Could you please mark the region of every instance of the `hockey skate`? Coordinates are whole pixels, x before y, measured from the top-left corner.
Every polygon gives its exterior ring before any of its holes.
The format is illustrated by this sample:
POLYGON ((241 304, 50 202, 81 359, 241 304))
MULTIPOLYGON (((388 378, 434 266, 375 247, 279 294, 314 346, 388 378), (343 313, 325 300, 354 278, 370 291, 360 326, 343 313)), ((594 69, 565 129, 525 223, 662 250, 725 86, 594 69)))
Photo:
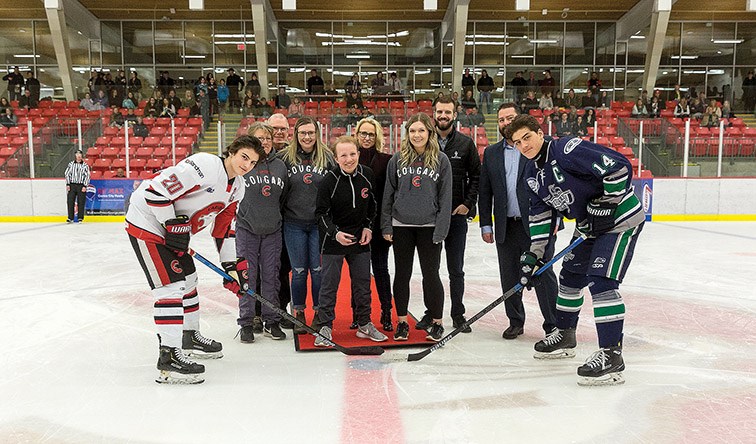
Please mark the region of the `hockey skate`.
POLYGON ((555 359, 570 358, 575 356, 576 339, 575 336, 575 329, 569 329, 561 330, 556 328, 548 334, 545 339, 536 343, 534 347, 536 352, 533 358, 540 359, 555 359))
POLYGON ((183 330, 182 347, 187 356, 202 359, 218 359, 223 357, 222 351, 222 344, 216 341, 203 337, 197 330, 183 330))
POLYGON ((159 371, 159 376, 156 380, 157 383, 166 384, 198 384, 204 382, 203 374, 205 370, 204 365, 193 362, 187 359, 183 352, 180 348, 170 347, 161 345, 157 368, 159 371))
POLYGON ((603 348, 598 350, 589 357, 585 364, 578 368, 577 372, 579 377, 577 385, 586 386, 619 385, 625 382, 621 372, 625 369, 621 346, 603 348))

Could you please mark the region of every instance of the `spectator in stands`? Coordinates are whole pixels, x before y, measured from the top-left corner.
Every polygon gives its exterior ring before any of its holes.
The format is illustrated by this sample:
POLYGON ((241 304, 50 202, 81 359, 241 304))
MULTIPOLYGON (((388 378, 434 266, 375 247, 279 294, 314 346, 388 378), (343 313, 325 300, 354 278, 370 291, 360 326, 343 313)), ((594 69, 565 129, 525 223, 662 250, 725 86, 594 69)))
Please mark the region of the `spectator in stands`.
POLYGON ((164 117, 173 118, 176 114, 176 109, 167 96, 165 97, 162 102, 161 110, 159 116, 164 117))
POLYGON ((478 106, 473 94, 473 91, 470 89, 468 89, 464 91, 464 96, 462 99, 461 104, 463 108, 467 109, 471 109, 478 106))
POLYGON ((123 101, 127 97, 128 89, 128 79, 125 74, 125 73, 122 69, 118 69, 115 79, 113 79, 114 83, 114 89, 118 92, 119 103, 123 101))
POLYGON ((648 116, 652 118, 656 118, 660 117, 661 108, 661 104, 658 97, 655 94, 647 105, 648 116))
POLYGON ((691 114, 691 110, 688 104, 686 99, 683 97, 676 106, 674 112, 674 116, 680 118, 688 118, 691 114))
POLYGON ((278 93, 275 98, 275 110, 284 109, 288 109, 292 102, 291 97, 287 95, 285 87, 278 87, 278 93))
POLYGON ((654 97, 656 98, 659 104, 659 110, 665 110, 666 108, 666 104, 661 95, 661 90, 656 89, 653 94, 652 99, 652 101, 654 97))
POLYGON ((592 94, 590 90, 587 90, 581 101, 581 108, 586 110, 591 109, 595 109, 598 105, 596 101, 594 99, 592 94))
POLYGON ((123 168, 119 168, 116 170, 115 177, 116 178, 125 178, 125 172, 123 168))
POLYGON ((377 114, 376 113, 375 120, 381 125, 387 127, 391 126, 393 123, 393 118, 386 109, 385 107, 380 107, 377 114))
POLYGON ((257 108, 256 103, 255 103, 253 98, 246 98, 244 104, 242 108, 242 115, 248 117, 255 117, 255 113, 257 112, 257 108))
POLYGON ((457 115, 456 120, 460 127, 473 127, 467 114, 467 110, 460 105, 456 105, 456 109, 457 115))
POLYGON ((578 115, 575 123, 574 124, 574 134, 579 137, 584 137, 588 135, 587 131, 587 127, 583 118, 583 116, 578 115))
POLYGON ((23 75, 20 72, 18 66, 15 66, 12 72, 10 72, 1 79, 8 82, 8 89, 9 97, 10 101, 19 100, 21 96, 21 88, 24 86, 25 82, 23 75))
POLYGON ((754 75, 754 71, 750 70, 745 77, 742 82, 742 91, 743 89, 742 99, 746 113, 751 114, 754 110, 754 106, 756 106, 756 78, 754 75))
POLYGON ((289 117, 296 118, 302 117, 304 114, 304 104, 300 102, 300 98, 295 96, 292 103, 288 109, 288 113, 289 117))
POLYGON ((543 93, 540 98, 538 107, 542 110, 547 111, 545 110, 550 110, 554 108, 554 104, 551 96, 552 96, 551 92, 546 92, 548 93, 543 93))
POLYGON ((311 71, 311 75, 307 82, 307 93, 310 95, 318 95, 323 94, 325 84, 322 78, 318 74, 318 70, 313 68, 311 71))
POLYGON ((478 112, 478 108, 473 106, 467 116, 469 123, 470 127, 479 126, 483 126, 485 122, 485 118, 483 114, 478 112))
POLYGON ((159 89, 155 89, 153 92, 153 96, 158 104, 158 105, 162 104, 162 100, 164 96, 162 93, 163 92, 159 89))
POLYGON ((118 107, 114 105, 111 108, 111 113, 109 127, 122 128, 125 120, 118 107))
POLYGON ((146 105, 145 106, 143 115, 146 117, 158 117, 160 113, 160 107, 154 97, 150 97, 146 105))
POLYGON ((19 100, 18 108, 27 110, 39 107, 38 106, 38 100, 36 100, 29 89, 25 89, 23 94, 19 100))
POLYGON ((604 90, 605 91, 601 91, 601 95, 599 99, 598 106, 605 109, 609 109, 611 106, 611 98, 608 94, 608 92, 604 90))
POLYGON ((390 90, 390 94, 395 95, 399 95, 403 94, 403 87, 401 81, 398 77, 396 72, 392 72, 389 77, 388 84, 390 90))
POLYGON ((565 100, 563 99, 560 91, 556 91, 556 92, 552 98, 553 100, 555 110, 556 109, 562 109, 569 108, 566 104, 565 100))
POLYGON ((464 71, 461 82, 461 89, 464 95, 468 90, 473 91, 476 82, 474 76, 470 73, 470 69, 468 67, 464 71))
POLYGON ((122 104, 121 103, 122 108, 132 109, 136 108, 137 104, 135 102, 136 100, 131 92, 128 92, 128 93, 127 97, 123 99, 122 104))
POLYGON ((439 91, 441 92, 438 92, 437 97, 433 100, 432 105, 436 106, 435 105, 439 99, 440 99, 446 96, 445 95, 443 91, 439 91))
POLYGON ((133 132, 134 136, 139 137, 149 137, 149 129, 143 122, 142 116, 137 116, 136 122, 133 126, 133 132))
POLYGON ((647 108, 643 103, 643 101, 640 97, 636 102, 632 109, 631 114, 634 117, 638 118, 647 117, 649 114, 647 108))
POLYGON ((251 91, 254 96, 258 97, 262 94, 261 87, 259 80, 257 72, 252 72, 249 80, 247 83, 247 90, 251 91))
POLYGON ((513 95, 516 103, 519 104, 521 99, 525 92, 528 86, 528 82, 523 76, 522 71, 517 71, 514 78, 509 82, 513 89, 513 95))
POLYGON ((710 127, 715 127, 719 125, 719 120, 723 117, 722 111, 717 105, 717 101, 714 99, 712 99, 706 109, 703 115, 701 122, 701 126, 710 127))
POLYGON ((226 113, 229 97, 229 90, 226 84, 225 79, 220 79, 217 90, 218 110, 218 114, 222 115, 226 113))
POLYGON ((158 79, 157 84, 158 89, 161 91, 163 97, 167 96, 169 91, 172 89, 174 89, 175 83, 174 79, 171 78, 168 71, 161 71, 160 76, 158 79))
POLYGON ((593 71, 590 76, 587 86, 588 91, 590 91, 594 99, 597 103, 601 103, 600 100, 600 94, 602 85, 597 72, 593 71))
POLYGON ((85 92, 85 98, 80 101, 80 108, 84 109, 88 111, 96 110, 100 109, 99 104, 94 101, 91 97, 91 95, 88 91, 86 94, 85 92))
POLYGON ((131 127, 137 121, 137 117, 133 108, 129 108, 128 110, 127 108, 127 113, 124 119, 131 127))
POLYGON ((83 160, 83 154, 81 150, 75 151, 75 159, 70 162, 67 167, 64 174, 66 181, 67 200, 68 216, 67 223, 74 223, 74 212, 75 202, 78 207, 77 218, 78 223, 82 223, 85 215, 85 207, 86 191, 90 178, 90 172, 89 167, 83 160))
POLYGON ((354 108, 363 109, 364 105, 361 97, 357 91, 351 91, 346 98, 347 108, 354 108))
POLYGON ((725 118, 729 119, 736 116, 732 113, 732 111, 731 106, 729 101, 726 99, 723 103, 721 113, 722 117, 725 118))
POLYGON ((383 76, 383 72, 378 71, 375 78, 371 82, 371 87, 374 94, 384 94, 387 92, 385 87, 386 85, 386 80, 383 76))
POLYGON ((347 125, 350 125, 348 126, 355 125, 361 118, 361 109, 356 107, 350 107, 352 108, 348 108, 347 117, 346 115, 347 125))
MULTIPOLYGON (((207 79, 208 90, 207 95, 209 100, 211 120, 213 115, 219 112, 218 107, 219 109, 218 94, 218 85, 214 77, 210 76, 211 74, 209 72, 207 79)), ((177 106, 177 110, 179 109, 177 106)))
POLYGON ((192 105, 190 108, 190 115, 194 117, 202 117, 201 113, 200 102, 198 98, 193 100, 192 105))
POLYGON ((461 105, 459 97, 459 92, 455 91, 453 91, 452 94, 451 99, 455 106, 455 110, 458 106, 462 106, 461 105))
POLYGON ((122 103, 122 99, 120 99, 118 93, 117 89, 113 88, 110 88, 108 94, 108 102, 111 107, 114 106, 118 106, 122 103))
POLYGON ((208 92, 207 81, 205 77, 203 76, 199 76, 197 80, 194 83, 193 88, 195 96, 199 96, 199 90, 204 90, 207 95, 208 92))
POLYGON ((361 83, 359 79, 359 75, 355 72, 352 77, 345 83, 345 91, 347 96, 353 91, 361 92, 361 83))
POLYGON ((577 120, 578 115, 576 106, 571 106, 569 109, 568 120, 574 124, 577 120))
POLYGON ((7 98, 3 97, 1 97, 0 100, 0 114, 4 113, 6 108, 12 108, 12 106, 7 98))
POLYGON ((180 99, 176 94, 176 90, 170 90, 168 95, 167 98, 175 110, 177 111, 182 107, 182 103, 180 99))
POLYGON ((529 110, 538 109, 539 105, 539 101, 535 98, 535 92, 531 90, 528 90, 525 98, 521 100, 520 106, 522 114, 529 114, 529 110))
POLYGON ((265 97, 262 97, 259 102, 258 107, 258 111, 257 116, 259 117, 263 117, 267 119, 272 113, 272 108, 265 97))
POLYGON ((202 119, 203 119, 203 125, 204 131, 208 131, 211 120, 209 98, 205 92, 202 88, 199 92, 199 95, 197 101, 202 119))
POLYGON ((553 95, 555 87, 555 80, 552 76, 550 70, 544 70, 544 78, 539 81, 539 85, 541 93, 545 95, 548 91, 553 95))
POLYGON ((141 79, 139 79, 136 71, 130 71, 130 77, 128 81, 128 91, 131 92, 136 99, 137 105, 141 99, 141 94, 142 84, 141 79))
POLYGON ((25 90, 30 90, 32 99, 38 103, 40 99, 41 87, 39 80, 34 77, 34 73, 31 71, 27 71, 26 76, 25 90))
POLYGON ((587 127, 594 127, 596 122, 596 117, 595 110, 593 109, 586 109, 584 115, 584 120, 587 127))
POLYGON ((484 107, 486 113, 491 113, 492 92, 495 88, 494 79, 488 75, 487 70, 483 69, 477 83, 477 88, 479 92, 480 96, 479 97, 481 105, 481 112, 484 107))
POLYGON ((643 90, 640 98, 642 101, 644 105, 648 106, 648 105, 650 102, 650 100, 648 96, 648 92, 647 90, 643 90))
POLYGON ((686 97, 685 93, 682 91, 679 84, 675 84, 673 90, 670 94, 671 96, 671 100, 673 100, 679 103, 682 99, 686 97))
POLYGON ((333 82, 332 82, 328 84, 328 88, 324 90, 324 95, 329 96, 326 100, 330 101, 332 103, 336 101, 338 96, 341 94, 336 90, 333 82))
POLYGON ((695 97, 690 104, 690 113, 691 117, 695 118, 700 120, 703 116, 705 109, 704 103, 697 97, 695 97))
POLYGON ((12 107, 5 107, 0 116, 0 125, 1 125, 7 128, 17 126, 17 117, 14 113, 12 107))
POLYGON ((568 120, 568 113, 559 113, 559 119, 555 125, 555 129, 557 137, 572 136, 574 132, 574 128, 573 123, 568 120))
POLYGON ((235 113, 241 108, 241 104, 239 92, 244 86, 244 80, 240 76, 236 74, 233 68, 227 69, 228 75, 226 79, 226 84, 229 90, 229 96, 228 103, 229 111, 235 113))
POLYGON ((182 107, 187 108, 189 108, 195 103, 196 99, 191 89, 186 89, 184 94, 184 98, 182 102, 182 107))
POLYGON ((567 95, 564 99, 565 105, 568 108, 572 106, 579 107, 580 107, 581 103, 581 99, 577 96, 573 88, 570 88, 567 95))

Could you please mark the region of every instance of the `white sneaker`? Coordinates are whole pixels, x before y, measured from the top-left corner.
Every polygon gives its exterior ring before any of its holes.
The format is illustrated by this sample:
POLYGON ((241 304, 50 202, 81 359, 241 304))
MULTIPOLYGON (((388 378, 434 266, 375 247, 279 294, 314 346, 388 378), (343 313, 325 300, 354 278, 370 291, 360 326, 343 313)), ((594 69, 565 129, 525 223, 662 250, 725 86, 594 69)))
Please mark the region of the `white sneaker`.
POLYGON ((331 328, 327 326, 323 326, 319 331, 320 336, 316 336, 316 338, 314 342, 314 346, 319 347, 329 347, 332 345, 328 342, 326 342, 326 339, 331 342, 332 338, 332 332, 331 328))
POLYGON ((376 329, 374 325, 371 322, 363 326, 359 326, 359 327, 356 333, 357 337, 365 339, 369 339, 376 342, 382 342, 388 340, 387 336, 376 329))

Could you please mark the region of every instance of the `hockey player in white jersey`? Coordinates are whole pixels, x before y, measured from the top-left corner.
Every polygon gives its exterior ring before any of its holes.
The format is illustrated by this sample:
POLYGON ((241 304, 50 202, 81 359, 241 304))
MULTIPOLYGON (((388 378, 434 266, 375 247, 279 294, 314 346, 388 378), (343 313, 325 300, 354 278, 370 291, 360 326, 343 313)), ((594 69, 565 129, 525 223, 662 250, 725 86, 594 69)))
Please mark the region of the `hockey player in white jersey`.
POLYGON ((238 203, 244 196, 245 186, 243 177, 266 155, 259 140, 249 136, 241 136, 225 149, 222 157, 204 153, 195 154, 162 171, 154 178, 143 182, 132 195, 126 218, 126 229, 138 260, 144 271, 154 297, 154 317, 159 339, 159 357, 157 365, 160 375, 156 381, 160 383, 203 383, 204 366, 189 360, 190 356, 201 358, 222 358, 222 346, 219 342, 203 337, 199 331, 199 304, 196 269, 188 250, 191 235, 211 226, 223 267, 237 281, 224 281, 224 286, 236 294, 246 290, 246 261, 237 260, 235 244, 235 216, 238 203))

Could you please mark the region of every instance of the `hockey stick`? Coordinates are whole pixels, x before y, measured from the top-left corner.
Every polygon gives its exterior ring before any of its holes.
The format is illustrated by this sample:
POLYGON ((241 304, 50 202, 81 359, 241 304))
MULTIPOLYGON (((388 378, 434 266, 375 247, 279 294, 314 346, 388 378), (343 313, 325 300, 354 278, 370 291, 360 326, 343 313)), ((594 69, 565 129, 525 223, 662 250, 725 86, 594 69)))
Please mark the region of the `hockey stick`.
MULTIPOLYGON (((455 336, 499 305, 512 295, 522 290, 523 285, 519 283, 495 300, 483 309, 454 330, 445 336, 438 342, 432 346, 420 352, 407 355, 406 360, 410 362, 417 361, 422 359, 434 351, 442 347, 455 336)), ((586 239, 585 234, 576 239, 568 246, 560 252, 549 261, 535 271, 533 276, 537 277, 549 268, 560 259, 571 251, 586 239)))
MULTIPOLYGON (((284 318, 305 329, 309 333, 316 336, 335 349, 347 355, 380 355, 384 353, 384 349, 378 346, 344 347, 323 336, 317 331, 293 316, 273 303, 264 298, 250 289, 248 289, 247 294, 274 311, 284 318)), ((231 276, 204 257, 196 251, 190 250, 191 255, 227 280, 234 280, 231 276)))

